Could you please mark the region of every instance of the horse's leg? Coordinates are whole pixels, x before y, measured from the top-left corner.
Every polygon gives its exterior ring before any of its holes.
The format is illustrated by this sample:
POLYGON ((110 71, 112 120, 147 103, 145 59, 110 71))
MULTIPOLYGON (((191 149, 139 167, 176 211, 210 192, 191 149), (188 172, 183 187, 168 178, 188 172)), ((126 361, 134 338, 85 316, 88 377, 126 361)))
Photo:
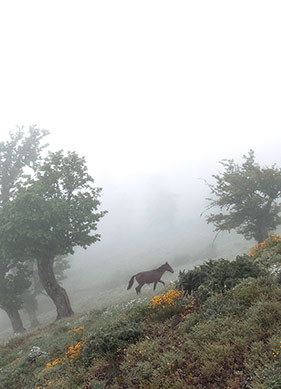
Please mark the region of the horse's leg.
POLYGON ((142 286, 143 286, 143 284, 139 284, 135 289, 137 294, 140 294, 142 286))
POLYGON ((154 285, 153 290, 155 290, 158 282, 157 280, 155 283, 154 281, 154 285))
POLYGON ((161 280, 157 281, 161 283, 164 285, 165 287, 165 282, 161 280))

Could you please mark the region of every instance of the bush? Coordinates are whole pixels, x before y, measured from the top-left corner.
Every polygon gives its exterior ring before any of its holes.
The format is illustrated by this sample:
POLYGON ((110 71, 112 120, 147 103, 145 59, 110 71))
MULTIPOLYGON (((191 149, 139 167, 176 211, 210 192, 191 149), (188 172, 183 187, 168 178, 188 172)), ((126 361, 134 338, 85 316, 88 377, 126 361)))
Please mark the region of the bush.
POLYGON ((106 355, 112 358, 116 357, 118 350, 125 346, 129 344, 134 343, 140 338, 143 333, 143 329, 141 324, 133 321, 126 321, 115 324, 113 327, 101 328, 93 333, 89 336, 86 344, 83 350, 83 354, 82 359, 85 366, 89 366, 95 358, 106 355))
POLYGON ((191 294, 194 291, 199 291, 199 294, 204 301, 210 294, 223 292, 236 286, 243 279, 251 277, 256 278, 261 274, 260 266, 252 260, 249 256, 243 255, 245 256, 237 256, 234 261, 229 261, 224 259, 210 260, 203 264, 187 272, 183 271, 180 272, 177 283, 177 288, 185 293, 191 294))
POLYGON ((275 327, 279 325, 281 321, 280 303, 276 301, 270 302, 272 301, 259 301, 249 309, 247 313, 248 317, 247 321, 250 329, 253 330, 254 328, 256 332, 255 336, 259 335, 264 338, 271 334, 272 336, 272 331, 274 331, 275 327))
POLYGON ((200 321, 202 319, 200 314, 199 314, 195 312, 186 317, 186 319, 181 323, 179 325, 177 329, 178 332, 182 334, 186 332, 187 333, 191 331, 200 321))
POLYGON ((277 234, 272 235, 262 243, 256 245, 251 249, 250 254, 254 261, 260 265, 264 270, 268 271, 272 274, 276 275, 280 284, 281 277, 281 236, 277 234))
POLYGON ((183 301, 183 293, 175 288, 153 298, 148 306, 149 312, 150 313, 149 317, 154 320, 164 320, 182 312, 189 307, 191 308, 191 304, 186 306, 187 301, 183 301))
POLYGON ((281 236, 277 234, 272 234, 274 235, 271 235, 261 243, 257 244, 251 248, 250 252, 250 256, 254 258, 260 258, 263 254, 264 252, 269 253, 270 253, 270 249, 275 248, 277 249, 272 251, 281 254, 281 236))
POLYGON ((278 290, 277 285, 273 277, 265 276, 257 279, 256 280, 252 279, 245 280, 241 282, 238 286, 229 292, 233 296, 239 300, 242 303, 248 306, 259 300, 267 300, 272 298, 280 293, 280 290, 278 290))
POLYGON ((222 315, 237 316, 241 315, 241 313, 245 308, 246 304, 234 295, 229 292, 223 296, 224 295, 214 295, 207 299, 203 306, 203 311, 202 315, 206 318, 210 318, 214 316, 222 315))

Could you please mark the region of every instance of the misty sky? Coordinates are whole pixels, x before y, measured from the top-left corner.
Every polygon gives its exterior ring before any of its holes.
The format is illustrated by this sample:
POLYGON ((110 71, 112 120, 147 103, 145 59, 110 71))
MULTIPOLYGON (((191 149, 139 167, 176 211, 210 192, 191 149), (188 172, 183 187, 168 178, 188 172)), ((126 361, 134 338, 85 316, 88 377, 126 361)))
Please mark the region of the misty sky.
POLYGON ((199 171, 194 174, 202 176, 205 166, 207 179, 211 173, 207 166, 224 158, 239 158, 252 147, 261 163, 274 163, 280 147, 281 59, 280 41, 281 35, 281 1, 130 1, 68 1, 12 0, 0 3, 0 24, 1 58, 0 64, 1 140, 6 140, 9 131, 20 125, 35 124, 50 131, 49 143, 52 149, 75 150, 86 157, 90 172, 101 184, 107 180, 133 180, 158 174, 172 174, 191 166, 199 171))
MULTIPOLYGON (((205 182, 220 169, 219 160, 234 158, 237 163, 251 149, 255 150, 258 163, 262 165, 281 164, 281 70, 281 2, 252 0, 219 1, 113 0, 11 0, 0 2, 0 135, 0 141, 7 141, 9 131, 34 124, 51 132, 48 141, 53 152, 59 149, 74 151, 86 158, 89 172, 104 189, 102 193, 102 208, 110 211, 100 223, 102 240, 92 251, 84 252, 80 261, 74 261, 73 270, 83 266, 83 260, 103 265, 120 264, 119 274, 125 260, 129 262, 128 273, 146 266, 160 265, 162 261, 179 255, 198 251, 212 243, 214 235, 207 236, 206 223, 199 215, 203 211, 208 191, 205 182)), ((235 255, 245 249, 239 240, 239 246, 232 251, 235 255)), ((95 274, 88 271, 89 284, 94 285, 92 278, 95 274)), ((225 252, 229 253, 228 240, 224 239, 225 252)), ((85 273, 77 272, 85 285, 85 273)))

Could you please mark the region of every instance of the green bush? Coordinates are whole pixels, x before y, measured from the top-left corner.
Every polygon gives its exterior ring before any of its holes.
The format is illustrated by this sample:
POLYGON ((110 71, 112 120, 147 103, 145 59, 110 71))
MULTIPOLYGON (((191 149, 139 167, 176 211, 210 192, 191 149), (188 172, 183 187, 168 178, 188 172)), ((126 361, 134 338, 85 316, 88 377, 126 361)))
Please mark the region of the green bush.
POLYGON ((177 288, 184 291, 186 293, 190 294, 195 291, 199 291, 203 302, 210 294, 223 292, 236 286, 243 279, 251 277, 256 278, 261 274, 261 270, 258 264, 253 261, 249 256, 245 255, 243 256, 237 256, 235 260, 231 261, 223 259, 213 260, 209 260, 203 264, 187 272, 183 271, 180 272, 177 283, 177 288))
POLYGON ((181 334, 190 332, 200 321, 202 319, 200 314, 195 312, 190 314, 189 314, 183 322, 179 324, 179 325, 177 329, 181 334))
POLYGON ((177 289, 169 289, 161 294, 153 298, 148 306, 148 316, 150 320, 155 321, 163 321, 176 315, 181 314, 185 314, 188 309, 193 311, 195 302, 191 299, 187 299, 183 296, 183 292, 177 289))
POLYGON ((140 338, 143 333, 143 329, 141 324, 133 321, 126 321, 115 324, 114 326, 105 328, 101 328, 92 333, 88 338, 82 353, 82 359, 85 366, 90 365, 95 358, 102 356, 107 355, 111 357, 115 357, 118 350, 125 346, 129 344, 134 343, 140 338))
POLYGON ((275 329, 281 322, 281 316, 280 303, 277 301, 259 301, 251 307, 250 307, 247 313, 248 316, 247 321, 250 331, 254 331, 252 330, 255 329, 255 335, 258 336, 258 334, 261 338, 265 338, 269 335, 272 334, 275 329))
POLYGON ((15 338, 4 346, 0 346, 1 369, 0 374, 0 388, 45 388, 74 389, 90 387, 98 388, 163 389, 183 389, 187 388, 206 389, 243 389, 248 376, 252 378, 247 384, 247 388, 262 389, 275 389, 280 387, 281 377, 280 343, 281 339, 281 289, 276 277, 268 272, 258 277, 248 277, 252 270, 248 265, 249 258, 243 258, 236 261, 237 268, 244 268, 243 273, 247 278, 240 280, 234 270, 231 278, 229 278, 231 262, 223 260, 209 262, 207 266, 198 269, 193 274, 194 283, 203 268, 203 283, 197 287, 192 296, 183 296, 179 290, 165 290, 162 295, 154 297, 150 302, 137 299, 109 306, 106 310, 73 318, 15 338), (42 354, 36 358, 30 358, 31 348, 42 350, 42 354), (77 343, 82 343, 78 354, 77 343), (69 358, 71 345, 72 354, 75 358, 69 358), (222 292, 221 285, 226 286, 222 292))
POLYGON ((281 290, 278 290, 278 286, 273 276, 264 276, 255 280, 253 279, 248 279, 243 281, 235 288, 229 292, 232 295, 236 298, 242 303, 249 306, 255 302, 261 300, 268 300, 279 294, 281 290))
POLYGON ((203 306, 203 311, 202 315, 207 319, 214 316, 222 315, 237 316, 241 315, 241 313, 245 308, 246 304, 242 300, 238 298, 234 295, 228 292, 224 295, 216 295, 209 297, 206 301, 203 306))

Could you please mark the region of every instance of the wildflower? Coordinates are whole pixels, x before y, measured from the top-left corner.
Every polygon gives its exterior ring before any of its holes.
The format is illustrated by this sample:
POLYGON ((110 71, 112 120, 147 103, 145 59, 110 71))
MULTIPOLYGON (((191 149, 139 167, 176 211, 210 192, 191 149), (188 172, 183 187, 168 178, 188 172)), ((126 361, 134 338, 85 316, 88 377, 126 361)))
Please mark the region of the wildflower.
POLYGON ((250 249, 250 251, 249 255, 253 257, 257 256, 265 249, 269 247, 275 246, 276 244, 281 242, 281 236, 277 234, 272 234, 274 235, 270 235, 270 237, 266 239, 261 243, 257 244, 250 249))
POLYGON ((151 301, 149 305, 149 308, 154 309, 160 308, 165 310, 166 307, 174 307, 177 301, 178 302, 183 296, 183 292, 175 289, 171 290, 166 293, 159 296, 155 296, 151 301))
POLYGON ((14 364, 15 364, 21 360, 21 358, 17 357, 19 358, 17 358, 11 363, 14 364))
POLYGON ((67 358, 71 361, 72 361, 80 357, 83 347, 86 342, 86 338, 83 339, 85 340, 78 342, 77 342, 75 346, 69 346, 69 348, 65 355, 65 359, 67 359, 67 358))
POLYGON ((56 366, 64 361, 68 360, 71 362, 72 362, 80 357, 82 350, 86 342, 87 338, 85 337, 83 341, 78 342, 74 345, 69 346, 68 349, 68 350, 63 358, 58 358, 52 362, 50 362, 46 364, 46 368, 48 369, 52 368, 56 366))
POLYGON ((30 351, 28 355, 28 358, 32 361, 34 361, 39 357, 43 355, 46 355, 47 353, 43 351, 41 351, 40 347, 36 346, 33 346, 30 351))

